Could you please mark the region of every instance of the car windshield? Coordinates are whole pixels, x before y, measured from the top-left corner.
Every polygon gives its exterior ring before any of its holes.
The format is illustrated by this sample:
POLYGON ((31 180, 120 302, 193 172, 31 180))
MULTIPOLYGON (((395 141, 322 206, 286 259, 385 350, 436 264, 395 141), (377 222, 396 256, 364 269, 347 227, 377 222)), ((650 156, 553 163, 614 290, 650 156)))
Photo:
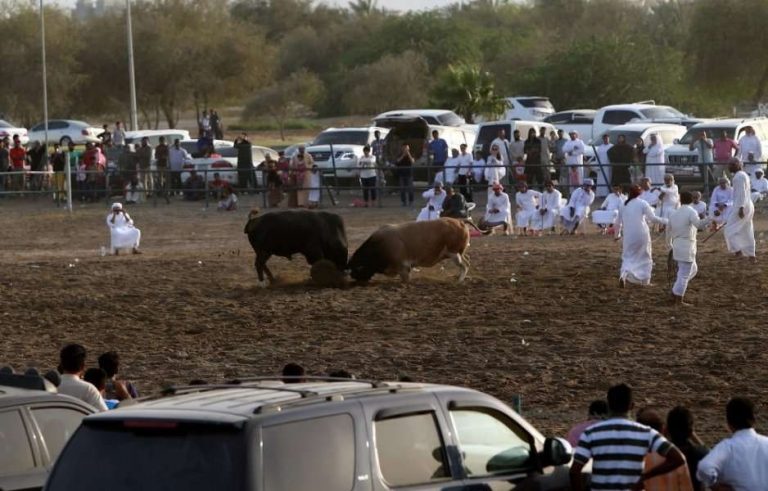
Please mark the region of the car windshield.
POLYGON ((246 453, 243 432, 227 427, 217 427, 206 425, 184 425, 171 423, 166 427, 156 429, 140 427, 127 431, 123 426, 104 426, 84 425, 77 431, 60 457, 47 485, 48 491, 102 491, 106 483, 110 491, 163 491, 170 490, 201 491, 213 489, 240 491, 246 489, 246 453))
POLYGON ((363 131, 328 131, 320 133, 313 142, 312 145, 337 145, 341 144, 352 145, 366 145, 368 142, 369 133, 367 129, 363 131))
POLYGON ((734 137, 735 127, 707 127, 705 128, 690 128, 680 140, 679 144, 685 144, 689 145, 696 138, 697 138, 701 131, 706 131, 708 138, 715 139, 719 138, 722 132, 726 131, 727 137, 733 139, 734 137))
POLYGON ((437 117, 440 125, 447 126, 460 126, 465 124, 465 120, 453 112, 449 112, 441 114, 437 117))
POLYGON ((529 108, 535 108, 553 110, 554 112, 554 107, 548 98, 542 98, 524 98, 518 99, 519 103, 524 107, 529 108))
POLYGON ((686 116, 679 111, 671 107, 665 106, 658 106, 650 108, 642 109, 641 108, 640 113, 644 116, 649 119, 672 118, 683 118, 686 116))

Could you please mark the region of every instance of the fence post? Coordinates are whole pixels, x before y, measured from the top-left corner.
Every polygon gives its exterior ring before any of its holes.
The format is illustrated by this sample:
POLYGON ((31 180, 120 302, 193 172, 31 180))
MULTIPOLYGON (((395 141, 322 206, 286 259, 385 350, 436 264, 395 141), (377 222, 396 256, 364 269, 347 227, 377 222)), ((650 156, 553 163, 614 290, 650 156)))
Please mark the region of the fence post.
POLYGON ((70 152, 65 152, 65 156, 66 166, 65 170, 66 174, 65 177, 66 181, 67 203, 67 209, 71 214, 73 210, 72 199, 71 165, 70 158, 70 152))
POLYGON ((205 209, 207 210, 209 207, 210 198, 209 193, 208 172, 208 170, 206 167, 204 170, 204 179, 205 185, 204 183, 205 195, 205 209))
POLYGON ((334 179, 334 187, 338 196, 338 179, 336 166, 335 155, 333 144, 330 144, 331 159, 333 171, 334 179))
POLYGON ((110 175, 108 165, 108 163, 105 169, 105 177, 104 186, 106 203, 109 205, 110 197, 110 175))

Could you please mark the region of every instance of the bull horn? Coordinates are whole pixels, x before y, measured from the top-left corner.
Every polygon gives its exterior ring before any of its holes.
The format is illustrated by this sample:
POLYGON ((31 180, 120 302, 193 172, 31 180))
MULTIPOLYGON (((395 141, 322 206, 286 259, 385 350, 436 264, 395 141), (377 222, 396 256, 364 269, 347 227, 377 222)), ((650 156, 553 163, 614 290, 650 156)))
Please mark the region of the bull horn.
POLYGON ((251 209, 248 216, 249 220, 254 218, 258 215, 260 211, 259 208, 255 207, 251 209))
POLYGON ((463 219, 462 222, 465 224, 470 226, 483 235, 488 235, 492 233, 492 229, 490 230, 482 230, 477 227, 471 220, 467 219, 463 219))

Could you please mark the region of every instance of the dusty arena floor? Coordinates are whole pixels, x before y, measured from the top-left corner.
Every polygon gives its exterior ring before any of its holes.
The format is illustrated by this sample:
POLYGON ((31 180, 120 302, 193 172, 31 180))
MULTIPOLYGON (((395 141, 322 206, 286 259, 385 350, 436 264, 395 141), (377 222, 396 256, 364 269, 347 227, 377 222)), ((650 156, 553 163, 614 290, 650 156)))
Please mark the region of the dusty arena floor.
MULTIPOLYGON (((654 287, 616 289, 620 244, 593 232, 583 237, 514 238, 499 236, 473 238, 470 252, 473 267, 465 284, 455 282, 457 268, 450 263, 416 273, 410 284, 378 276, 367 286, 340 290, 315 288, 307 283, 309 270, 301 257, 290 261, 274 257, 269 264, 283 284, 269 289, 257 289, 252 252, 243 231, 250 203, 247 196, 236 213, 205 211, 200 203, 145 204, 127 208, 143 235, 141 256, 100 257, 99 248, 108 245, 105 204, 81 206, 71 215, 51 207, 48 201, 1 200, 0 214, 0 364, 54 368, 61 345, 77 341, 89 348, 92 363, 100 352, 116 348, 123 356, 123 373, 145 392, 196 378, 217 381, 239 376, 277 373, 288 360, 300 363, 315 375, 343 367, 361 377, 390 380, 404 374, 421 381, 464 385, 486 391, 507 402, 520 393, 524 415, 545 432, 563 434, 570 424, 581 419, 590 400, 602 397, 610 383, 625 381, 635 386, 638 406, 651 405, 666 409, 682 402, 695 410, 699 432, 710 445, 725 434, 723 406, 731 395, 746 394, 762 405, 768 400, 768 354, 765 347, 767 285, 764 260, 755 267, 727 255, 721 235, 699 246, 699 276, 693 281, 688 298, 696 307, 684 309, 669 306, 663 240, 654 242, 656 261, 654 287)), ((346 221, 351 251, 381 224, 412 220, 417 212, 392 206, 382 209, 337 208, 346 221)), ((759 257, 768 252, 763 236, 768 224, 765 214, 759 216, 759 257)))

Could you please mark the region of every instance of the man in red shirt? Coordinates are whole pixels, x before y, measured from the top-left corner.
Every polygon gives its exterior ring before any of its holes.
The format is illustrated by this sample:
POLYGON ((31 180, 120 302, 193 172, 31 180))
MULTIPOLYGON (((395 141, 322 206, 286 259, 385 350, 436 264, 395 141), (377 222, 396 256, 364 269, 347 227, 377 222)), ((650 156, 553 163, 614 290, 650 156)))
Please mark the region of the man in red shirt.
POLYGON ((714 141, 713 149, 714 159, 716 163, 713 168, 716 180, 724 176, 724 172, 727 167, 729 161, 738 151, 738 146, 733 139, 729 138, 725 130, 724 129, 721 133, 719 138, 714 141))
MULTIPOLYGON (((18 136, 14 136, 13 145, 9 152, 9 155, 13 172, 23 172, 26 168, 26 150, 22 147, 18 136)), ((15 174, 13 177, 13 185, 15 190, 23 190, 25 186, 25 174, 15 174)))

